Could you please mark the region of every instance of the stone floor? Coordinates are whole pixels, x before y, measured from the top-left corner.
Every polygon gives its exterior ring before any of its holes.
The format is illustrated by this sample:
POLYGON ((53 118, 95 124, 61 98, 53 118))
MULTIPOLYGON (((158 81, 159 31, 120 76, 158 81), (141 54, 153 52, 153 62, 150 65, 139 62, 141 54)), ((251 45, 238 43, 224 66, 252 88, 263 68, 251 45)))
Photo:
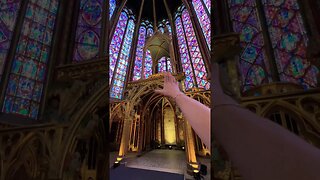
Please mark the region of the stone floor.
MULTIPOLYGON (((157 149, 146 153, 139 157, 137 157, 137 153, 130 153, 126 156, 125 163, 126 167, 158 171, 171 173, 182 174, 186 174, 186 156, 184 151, 177 150, 173 150, 157 149)), ((199 162, 206 165, 207 167, 207 172, 208 174, 203 178, 206 180, 210 180, 210 160, 209 158, 205 158, 197 157, 198 162, 199 162)), ((110 155, 110 167, 112 166, 115 161, 117 156, 117 152, 111 152, 110 155)))
POLYGON ((174 150, 154 150, 147 153, 140 157, 134 158, 128 158, 127 165, 127 167, 145 169, 174 173, 180 174, 184 174, 184 170, 186 169, 186 160, 185 153, 184 151, 174 150))
POLYGON ((110 180, 184 180, 184 175, 180 174, 171 173, 158 171, 148 170, 137 168, 133 168, 127 167, 124 165, 122 163, 119 167, 115 168, 110 168, 110 180))

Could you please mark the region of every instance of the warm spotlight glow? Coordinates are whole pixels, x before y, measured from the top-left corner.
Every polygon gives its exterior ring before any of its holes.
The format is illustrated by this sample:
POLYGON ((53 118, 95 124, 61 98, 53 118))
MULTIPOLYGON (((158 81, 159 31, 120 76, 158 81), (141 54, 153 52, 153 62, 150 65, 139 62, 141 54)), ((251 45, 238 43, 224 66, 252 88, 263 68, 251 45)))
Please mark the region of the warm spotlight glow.
POLYGON ((193 170, 194 173, 199 173, 199 170, 193 170))
POLYGON ((169 107, 165 107, 167 108, 164 108, 164 132, 165 144, 176 144, 176 131, 174 115, 175 116, 173 109, 169 107))
POLYGON ((194 169, 198 169, 199 167, 199 165, 197 164, 191 164, 191 165, 194 169))
POLYGON ((123 159, 121 157, 117 157, 117 161, 121 161, 123 159))

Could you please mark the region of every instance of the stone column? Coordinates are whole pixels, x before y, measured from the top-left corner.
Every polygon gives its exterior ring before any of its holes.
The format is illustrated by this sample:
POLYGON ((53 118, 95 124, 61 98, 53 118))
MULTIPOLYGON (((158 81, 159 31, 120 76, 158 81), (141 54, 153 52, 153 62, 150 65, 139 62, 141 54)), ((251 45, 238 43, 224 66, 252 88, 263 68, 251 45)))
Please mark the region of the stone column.
POLYGON ((120 147, 119 151, 119 155, 118 156, 122 158, 124 156, 125 156, 128 150, 130 132, 131 124, 133 120, 133 118, 131 114, 132 109, 133 110, 130 106, 131 106, 130 102, 127 102, 126 109, 125 117, 123 126, 123 130, 122 134, 120 147))
POLYGON ((191 173, 193 173, 193 169, 194 170, 199 168, 199 166, 197 162, 195 148, 195 140, 193 134, 192 129, 188 121, 189 120, 184 119, 184 128, 185 144, 185 148, 187 160, 187 171, 191 173), (192 168, 189 167, 191 166, 192 168))
POLYGON ((239 79, 238 74, 237 56, 239 53, 241 49, 240 48, 240 44, 239 34, 233 33, 223 35, 215 36, 213 39, 215 43, 213 48, 214 48, 214 55, 213 59, 214 61, 219 63, 220 67, 220 76, 222 85, 225 92, 227 94, 234 97, 235 98, 239 98, 240 96, 240 85, 238 79, 239 79))

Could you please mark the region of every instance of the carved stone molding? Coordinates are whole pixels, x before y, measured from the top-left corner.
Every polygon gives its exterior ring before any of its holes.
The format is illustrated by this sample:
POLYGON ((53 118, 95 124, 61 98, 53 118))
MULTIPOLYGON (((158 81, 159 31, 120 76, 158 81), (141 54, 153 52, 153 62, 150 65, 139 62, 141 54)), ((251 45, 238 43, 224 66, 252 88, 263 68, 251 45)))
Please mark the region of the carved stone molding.
MULTIPOLYGON (((158 74, 154 74, 150 76, 146 79, 142 79, 135 81, 129 82, 127 86, 127 89, 130 89, 134 87, 135 86, 142 86, 150 83, 154 83, 156 81, 163 81, 164 77, 164 73, 156 73, 158 74)), ((176 80, 180 81, 184 79, 185 79, 185 77, 184 73, 179 73, 181 74, 173 74, 173 75, 176 79, 176 80)))
POLYGON ((227 34, 216 36, 213 37, 214 44, 212 50, 213 48, 213 59, 211 60, 219 62, 224 59, 230 59, 234 58, 234 56, 238 55, 241 49, 240 46, 240 39, 239 34, 235 33, 231 33, 227 34))
POLYGON ((242 95, 247 96, 264 96, 280 94, 284 94, 304 91, 304 88, 300 85, 292 83, 280 82, 276 82, 274 83, 270 83, 259 86, 251 89, 247 91, 242 95))
POLYGON ((101 59, 92 60, 74 64, 70 64, 57 67, 56 70, 57 71, 56 75, 56 79, 60 81, 68 81, 72 79, 85 79, 93 77, 97 77, 97 75, 105 76, 105 78, 107 78, 108 70, 107 62, 106 58, 99 58, 101 59))

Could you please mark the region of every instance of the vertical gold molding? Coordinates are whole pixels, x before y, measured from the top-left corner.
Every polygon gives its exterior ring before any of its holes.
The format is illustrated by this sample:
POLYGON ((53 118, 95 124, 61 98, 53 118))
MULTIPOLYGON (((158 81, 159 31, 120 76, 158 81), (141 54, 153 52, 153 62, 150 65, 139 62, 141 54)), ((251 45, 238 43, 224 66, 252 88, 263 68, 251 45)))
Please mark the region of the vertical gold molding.
POLYGON ((128 150, 129 139, 130 133, 131 124, 133 120, 133 117, 131 115, 133 108, 130 106, 132 106, 130 102, 127 102, 126 105, 125 117, 124 121, 123 130, 122 134, 120 147, 119 152, 119 156, 122 157, 126 155, 128 150))
POLYGON ((194 137, 192 133, 192 129, 188 121, 185 118, 184 122, 185 140, 186 154, 188 163, 192 164, 197 163, 197 161, 195 151, 195 141, 194 137))

